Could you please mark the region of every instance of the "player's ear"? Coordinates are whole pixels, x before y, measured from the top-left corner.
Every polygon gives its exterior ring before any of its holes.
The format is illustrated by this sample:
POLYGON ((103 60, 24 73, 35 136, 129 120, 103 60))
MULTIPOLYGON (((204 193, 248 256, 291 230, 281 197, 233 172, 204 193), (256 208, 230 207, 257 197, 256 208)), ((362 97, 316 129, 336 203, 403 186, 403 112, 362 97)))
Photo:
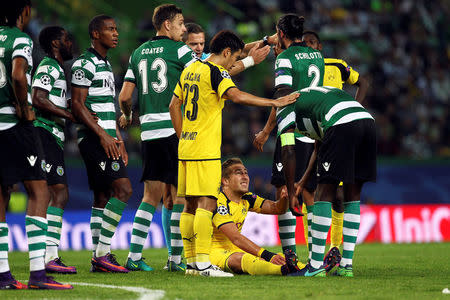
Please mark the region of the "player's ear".
POLYGON ((319 41, 318 50, 321 51, 322 51, 322 45, 319 41))
POLYGON ((56 39, 52 41, 51 44, 52 48, 56 48, 59 49, 60 47, 60 40, 56 40, 56 39))
POLYGON ((168 19, 164 21, 162 25, 163 27, 166 31, 170 31, 171 25, 171 21, 168 19))
POLYGON ((99 39, 100 35, 99 31, 97 30, 93 30, 92 32, 92 36, 94 40, 95 40, 99 39))
POLYGON ((228 47, 226 48, 222 51, 223 56, 226 58, 228 58, 231 54, 231 48, 228 47))

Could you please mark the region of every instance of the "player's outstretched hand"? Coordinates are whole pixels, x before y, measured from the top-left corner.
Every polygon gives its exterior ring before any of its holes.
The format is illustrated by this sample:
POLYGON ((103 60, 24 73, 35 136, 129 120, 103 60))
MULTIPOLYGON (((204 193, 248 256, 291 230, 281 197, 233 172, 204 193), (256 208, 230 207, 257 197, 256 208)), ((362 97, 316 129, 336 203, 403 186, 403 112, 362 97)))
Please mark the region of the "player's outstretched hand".
POLYGON ((274 255, 270 262, 276 265, 285 265, 286 263, 286 261, 284 257, 278 254, 274 255))
POLYGON ((299 93, 292 93, 290 94, 276 99, 276 101, 273 101, 273 106, 276 107, 283 107, 295 102, 296 100, 300 95, 299 93))
POLYGON ((248 56, 252 56, 253 59, 255 64, 258 64, 262 62, 267 56, 270 52, 270 46, 268 46, 268 45, 258 49, 259 45, 256 45, 249 51, 248 56))
POLYGON ((261 152, 263 151, 263 147, 267 140, 268 140, 269 134, 267 134, 262 130, 256 134, 255 133, 255 137, 253 141, 253 144, 256 149, 261 152))
POLYGON ((120 144, 124 142, 116 139, 109 135, 105 132, 100 138, 100 142, 105 151, 106 154, 108 158, 111 158, 115 160, 118 160, 120 156, 120 152, 118 146, 117 148, 117 144, 120 144))
POLYGON ((299 201, 297 196, 293 195, 290 199, 289 204, 289 208, 291 212, 294 216, 303 216, 302 209, 302 203, 299 201))
POLYGON ((125 128, 130 125, 131 125, 132 119, 127 120, 124 114, 123 113, 119 119, 119 124, 121 128, 125 128))

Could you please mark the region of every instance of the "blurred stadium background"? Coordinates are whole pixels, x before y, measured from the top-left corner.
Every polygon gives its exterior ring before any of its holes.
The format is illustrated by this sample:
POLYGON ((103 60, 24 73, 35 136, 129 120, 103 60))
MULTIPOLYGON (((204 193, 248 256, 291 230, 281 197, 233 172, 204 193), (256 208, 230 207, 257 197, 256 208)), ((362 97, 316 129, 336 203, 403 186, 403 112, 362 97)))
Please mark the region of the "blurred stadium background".
MULTIPOLYGON (((186 22, 198 22, 207 32, 207 42, 220 29, 233 29, 247 42, 260 39, 265 35, 275 33, 275 22, 281 14, 293 12, 305 16, 305 29, 317 31, 322 39, 324 57, 340 58, 370 80, 370 88, 364 104, 375 116, 378 130, 379 175, 377 183, 365 186, 362 198, 363 208, 360 241, 405 242, 420 242, 450 240, 450 86, 449 60, 450 55, 448 18, 450 8, 447 1, 379 0, 358 1, 354 0, 299 1, 287 0, 191 0, 174 2, 183 9, 186 22)), ((90 44, 87 27, 91 18, 98 14, 112 15, 116 20, 120 35, 119 47, 109 52, 116 78, 116 96, 120 90, 131 50, 155 34, 151 21, 153 9, 166 1, 131 0, 127 1, 85 0, 33 0, 33 18, 27 30, 35 42, 33 55, 35 67, 44 56, 36 41, 40 30, 47 25, 62 25, 75 36, 75 57, 90 44)), ((270 174, 275 135, 271 136, 261 154, 252 147, 253 136, 263 127, 270 110, 244 107, 227 103, 224 111, 222 152, 224 157, 239 156, 244 159, 250 172, 252 191, 269 198, 274 198, 274 190, 270 183, 270 174)), ((77 249, 89 247, 90 239, 88 210, 92 204, 92 195, 88 190, 86 174, 78 152, 75 125, 70 125, 67 132, 66 156, 70 198, 66 211, 62 247, 77 249)), ((115 247, 127 249, 132 218, 142 195, 143 187, 138 181, 141 173, 139 127, 137 121, 131 129, 122 133, 130 156, 129 174, 135 190, 128 206, 129 210, 121 223, 122 229, 116 235, 115 247)), ((274 57, 272 52, 265 61, 234 78, 240 88, 265 97, 273 97, 273 73, 274 57)), ((269 218, 254 220, 266 226, 268 232, 259 232, 256 227, 247 229, 247 234, 263 244, 278 244, 275 218, 269 218)), ((21 229, 23 216, 9 213, 8 220, 13 226, 13 249, 27 250, 21 241, 25 236, 21 229)), ((155 216, 147 246, 158 247, 164 246, 159 216, 155 216)), ((11 200, 10 211, 19 212, 24 210, 26 198, 20 191, 11 200)), ((346 90, 354 95, 354 87, 346 86, 346 90)), ((70 61, 65 68, 70 70, 70 61)))

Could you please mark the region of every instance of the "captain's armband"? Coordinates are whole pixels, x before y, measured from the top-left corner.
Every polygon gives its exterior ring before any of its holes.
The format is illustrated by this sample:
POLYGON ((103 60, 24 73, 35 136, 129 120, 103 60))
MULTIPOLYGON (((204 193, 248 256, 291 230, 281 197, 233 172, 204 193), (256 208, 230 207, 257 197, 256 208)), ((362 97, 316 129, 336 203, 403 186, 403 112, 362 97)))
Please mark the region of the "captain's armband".
POLYGON ((295 137, 293 132, 288 132, 280 135, 281 145, 281 146, 294 145, 295 145, 295 137))

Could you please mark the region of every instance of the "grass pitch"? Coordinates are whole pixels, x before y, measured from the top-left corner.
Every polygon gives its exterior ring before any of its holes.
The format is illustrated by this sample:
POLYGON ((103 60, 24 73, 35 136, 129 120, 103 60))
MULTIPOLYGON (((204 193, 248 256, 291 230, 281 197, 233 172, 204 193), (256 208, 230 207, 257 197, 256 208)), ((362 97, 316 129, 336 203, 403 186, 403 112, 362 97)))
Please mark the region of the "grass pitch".
MULTIPOLYGON (((354 299, 450 299, 450 294, 442 294, 443 288, 450 288, 450 242, 439 244, 400 244, 395 245, 369 244, 357 245, 354 262, 354 278, 339 278, 335 277, 319 278, 305 278, 295 277, 238 275, 233 278, 208 278, 188 276, 178 273, 171 273, 162 270, 167 258, 166 249, 148 249, 144 251, 145 260, 156 270, 152 272, 131 272, 127 274, 106 274, 89 272, 91 251, 73 251, 60 253, 64 261, 69 265, 77 265, 78 275, 56 275, 55 280, 74 284, 74 289, 70 291, 46 291, 42 290, 8 291, 0 291, 0 297, 7 299, 143 299, 284 299, 333 299, 337 298, 354 299)), ((10 265, 14 276, 25 283, 28 279, 28 253, 12 252, 10 256, 10 265)), ((128 251, 114 251, 119 262, 124 263, 128 251)), ((307 253, 304 245, 298 245, 299 258, 305 258, 307 253)), ((280 251, 280 248, 272 248, 271 251, 280 251)))

